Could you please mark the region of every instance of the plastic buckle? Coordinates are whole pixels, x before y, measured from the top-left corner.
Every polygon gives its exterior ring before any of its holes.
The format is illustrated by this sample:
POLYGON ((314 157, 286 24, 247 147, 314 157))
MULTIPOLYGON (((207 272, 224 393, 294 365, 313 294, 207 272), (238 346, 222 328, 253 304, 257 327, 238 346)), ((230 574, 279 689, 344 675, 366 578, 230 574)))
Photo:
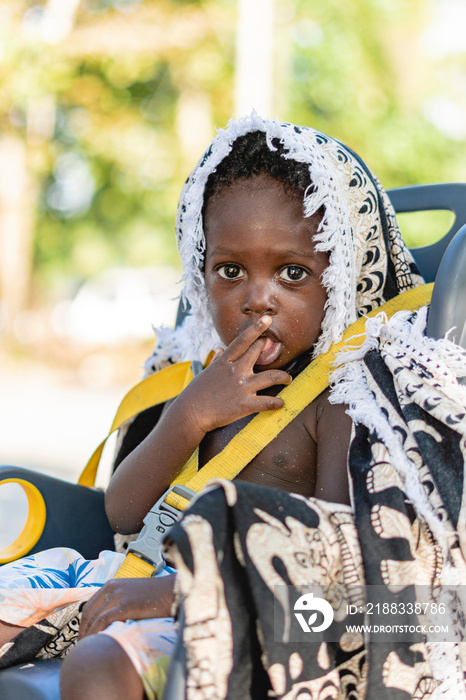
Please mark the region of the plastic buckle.
POLYGON ((161 571, 165 564, 162 549, 163 540, 169 531, 180 518, 183 512, 164 502, 169 493, 173 492, 189 501, 196 495, 196 492, 182 485, 174 485, 169 488, 150 510, 144 519, 144 524, 137 540, 131 542, 128 548, 128 552, 132 552, 136 555, 152 564, 155 568, 152 575, 155 576, 161 571))

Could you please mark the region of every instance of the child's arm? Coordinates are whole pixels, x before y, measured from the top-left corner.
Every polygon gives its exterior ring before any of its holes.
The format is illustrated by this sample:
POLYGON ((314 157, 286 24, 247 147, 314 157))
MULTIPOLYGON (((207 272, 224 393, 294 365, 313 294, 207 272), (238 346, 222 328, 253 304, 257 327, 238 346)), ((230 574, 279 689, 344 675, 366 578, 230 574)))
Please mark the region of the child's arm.
POLYGON ((317 409, 316 436, 317 451, 316 472, 316 480, 314 496, 330 502, 350 504, 347 461, 352 427, 352 421, 346 412, 347 406, 343 404, 330 404, 328 400, 329 388, 321 395, 317 409))
POLYGON ((265 342, 260 336, 268 327, 272 320, 269 316, 262 316, 251 324, 229 345, 227 349, 193 380, 168 408, 155 427, 140 445, 123 460, 110 481, 105 500, 107 514, 111 525, 117 532, 128 533, 137 532, 142 526, 143 519, 149 510, 169 486, 207 433, 216 428, 224 426, 252 413, 280 408, 284 405, 281 398, 265 395, 257 395, 258 391, 274 385, 288 384, 292 381, 289 374, 279 369, 275 369, 254 373, 253 369, 265 342))

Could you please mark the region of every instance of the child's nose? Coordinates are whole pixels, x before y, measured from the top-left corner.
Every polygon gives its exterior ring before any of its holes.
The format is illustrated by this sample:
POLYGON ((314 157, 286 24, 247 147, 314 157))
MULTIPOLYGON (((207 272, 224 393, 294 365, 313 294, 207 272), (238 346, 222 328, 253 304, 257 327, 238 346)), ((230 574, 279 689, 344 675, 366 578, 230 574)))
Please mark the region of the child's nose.
POLYGON ((252 284, 248 286, 247 293, 241 308, 242 312, 246 314, 256 314, 261 315, 267 313, 276 314, 278 309, 277 298, 270 286, 265 284, 252 284))

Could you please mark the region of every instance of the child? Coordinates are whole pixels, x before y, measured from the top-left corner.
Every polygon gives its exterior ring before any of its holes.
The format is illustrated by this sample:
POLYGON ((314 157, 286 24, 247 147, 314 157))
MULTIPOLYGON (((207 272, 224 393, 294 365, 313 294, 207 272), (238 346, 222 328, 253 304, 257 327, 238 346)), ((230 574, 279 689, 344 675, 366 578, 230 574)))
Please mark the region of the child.
MULTIPOLYGON (((399 698, 455 700, 466 697, 465 622, 466 543, 464 479, 466 472, 466 389, 458 380, 466 376, 466 352, 446 339, 433 340, 425 336, 427 307, 416 313, 401 311, 388 320, 384 313, 368 321, 360 347, 340 356, 329 401, 347 405, 354 424, 348 456, 351 506, 326 502, 316 489, 312 498, 242 482, 224 482, 202 495, 170 533, 167 556, 176 565, 178 594, 184 611, 187 698, 203 699, 314 698, 395 700, 399 698), (316 631, 318 604, 306 610, 308 588, 332 606, 333 637, 316 631), (363 622, 362 631, 350 633, 349 626, 363 622), (353 619, 356 611, 365 609, 365 617, 353 619), (294 611, 302 611, 299 626, 294 611)), ((313 238, 317 250, 329 253, 329 263, 322 276, 327 298, 314 357, 355 318, 421 281, 399 237, 393 212, 378 182, 353 152, 322 134, 276 123, 265 126, 270 148, 278 135, 294 160, 309 162, 314 191, 306 191, 305 212, 311 216, 324 205, 322 220, 313 238)), ((221 136, 233 138, 252 125, 239 122, 221 136)), ((311 384, 312 366, 302 371, 304 389, 311 384)), ((204 157, 213 168, 221 145, 204 157)), ((203 181, 199 171, 187 187, 203 181)), ((317 434, 318 454, 323 435, 317 434)))
MULTIPOLYGON (((119 465, 106 494, 107 513, 114 529, 128 534, 140 528, 146 512, 179 473, 180 469, 198 446, 200 466, 217 454, 256 412, 280 408, 284 402, 274 394, 310 361, 314 347, 320 335, 327 295, 322 278, 328 266, 328 254, 317 249, 315 238, 326 211, 321 207, 309 217, 303 216, 303 196, 311 187, 308 167, 283 158, 284 149, 279 143, 270 151, 263 132, 257 129, 237 139, 229 156, 217 168, 208 181, 203 202, 203 218, 206 241, 205 257, 202 264, 209 312, 224 351, 220 351, 212 363, 192 381, 180 396, 166 409, 154 431, 119 465)), ((329 404, 326 392, 310 405, 237 476, 242 480, 288 489, 309 497, 317 493, 326 500, 349 503, 346 463, 351 424, 343 406, 329 404)), ((65 699, 93 697, 98 689, 101 697, 142 697, 142 686, 137 695, 135 674, 118 659, 121 652, 101 636, 88 638, 71 654, 64 667, 62 687, 65 699), (101 661, 105 647, 108 663, 101 661)), ((154 598, 160 601, 157 583, 164 585, 166 580, 144 582, 140 608, 135 602, 134 582, 115 582, 117 605, 113 595, 105 605, 106 588, 85 607, 82 626, 85 635, 100 631, 115 618, 154 616, 154 598), (120 602, 122 596, 128 596, 127 609, 120 602)), ((169 608, 158 608, 159 615, 169 615, 169 608)))
MULTIPOLYGON (((282 399, 275 394, 313 358, 326 350, 358 316, 422 282, 400 237, 389 201, 375 178, 349 149, 318 132, 260 119, 254 115, 221 131, 187 182, 180 201, 178 224, 180 252, 185 268, 185 297, 191 305, 191 314, 180 331, 169 338, 161 334, 156 361, 194 359, 204 361, 209 350, 220 345, 224 350, 165 411, 155 431, 121 464, 111 481, 106 500, 109 518, 119 532, 137 531, 147 510, 165 490, 198 445, 201 465, 224 448, 254 413, 282 407, 282 399)), ((106 629, 104 635, 91 636, 80 643, 65 664, 63 697, 97 697, 142 697, 143 689, 152 697, 150 651, 157 657, 163 644, 153 645, 151 618, 165 618, 169 613, 172 577, 134 581, 116 581, 106 585, 84 608, 82 635, 86 635, 106 629), (137 619, 128 625, 113 621, 137 619)), ((330 403, 326 391, 303 410, 239 475, 239 481, 255 482, 332 502, 330 510, 321 505, 320 516, 324 520, 332 510, 336 520, 351 527, 346 463, 351 425, 343 403, 330 403)), ((183 573, 182 590, 186 594, 186 565, 174 551, 183 573)), ((215 492, 199 500, 199 507, 213 496, 215 492)), ((190 515, 183 526, 189 531, 190 515)))

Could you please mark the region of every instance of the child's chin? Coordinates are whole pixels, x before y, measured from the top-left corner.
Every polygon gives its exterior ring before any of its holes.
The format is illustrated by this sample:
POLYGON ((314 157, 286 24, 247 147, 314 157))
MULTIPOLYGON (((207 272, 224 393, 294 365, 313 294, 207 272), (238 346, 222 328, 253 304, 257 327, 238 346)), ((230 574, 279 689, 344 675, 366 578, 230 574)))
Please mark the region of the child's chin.
POLYGON ((261 365, 257 363, 254 366, 254 372, 259 372, 269 370, 277 369, 281 369, 285 367, 286 366, 282 363, 276 363, 268 365, 261 365))
POLYGON ((258 362, 254 365, 254 371, 257 372, 269 370, 280 369, 287 370, 287 366, 291 363, 287 360, 280 357, 275 361, 267 364, 263 364, 258 362))

